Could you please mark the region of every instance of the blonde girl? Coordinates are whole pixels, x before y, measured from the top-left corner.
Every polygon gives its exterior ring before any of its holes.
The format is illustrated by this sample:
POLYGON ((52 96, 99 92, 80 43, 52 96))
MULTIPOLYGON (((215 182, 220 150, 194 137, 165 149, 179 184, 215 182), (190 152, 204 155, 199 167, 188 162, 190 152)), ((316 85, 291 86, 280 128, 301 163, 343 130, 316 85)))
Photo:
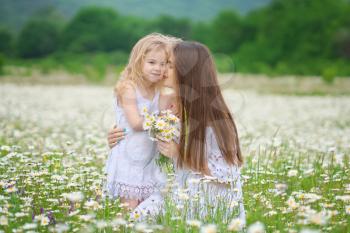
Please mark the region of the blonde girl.
POLYGON ((147 132, 143 131, 143 120, 142 112, 146 110, 151 113, 159 111, 159 97, 160 93, 158 87, 165 74, 168 56, 167 49, 167 43, 161 35, 157 34, 150 34, 140 39, 133 48, 127 65, 122 74, 121 80, 117 84, 115 88, 115 100, 116 124, 120 127, 125 129, 127 133, 124 139, 118 145, 113 147, 106 163, 107 181, 106 188, 109 196, 114 197, 119 197, 122 203, 126 203, 129 207, 133 209, 143 200, 147 198, 152 194, 160 189, 165 182, 165 177, 155 163, 156 147, 155 143, 149 139, 147 132))

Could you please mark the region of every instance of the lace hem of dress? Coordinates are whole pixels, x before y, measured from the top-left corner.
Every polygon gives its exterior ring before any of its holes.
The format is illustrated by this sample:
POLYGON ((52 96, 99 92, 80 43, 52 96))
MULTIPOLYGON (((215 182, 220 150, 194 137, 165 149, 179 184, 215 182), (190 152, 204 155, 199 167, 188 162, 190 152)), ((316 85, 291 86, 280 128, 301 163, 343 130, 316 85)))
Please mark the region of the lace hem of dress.
POLYGON ((106 185, 107 192, 111 198, 121 197, 129 199, 135 199, 141 201, 147 198, 153 194, 159 188, 155 185, 142 185, 140 186, 136 185, 132 185, 120 182, 114 182, 106 185))

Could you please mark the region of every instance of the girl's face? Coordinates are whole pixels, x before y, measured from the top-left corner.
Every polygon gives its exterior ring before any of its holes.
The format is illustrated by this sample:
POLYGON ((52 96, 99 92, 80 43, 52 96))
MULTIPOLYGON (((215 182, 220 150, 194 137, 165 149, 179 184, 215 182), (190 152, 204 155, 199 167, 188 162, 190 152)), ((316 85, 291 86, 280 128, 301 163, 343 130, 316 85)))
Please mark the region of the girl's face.
POLYGON ((180 107, 180 103, 178 97, 179 93, 179 89, 174 63, 174 58, 173 53, 170 53, 170 56, 168 60, 167 68, 167 72, 165 73, 165 77, 163 81, 163 90, 165 89, 166 96, 171 99, 169 106, 167 107, 174 112, 178 113, 181 108, 180 107))
POLYGON ((174 66, 174 59, 173 54, 170 54, 170 56, 168 60, 167 69, 165 76, 165 78, 163 84, 164 86, 176 89, 177 85, 176 84, 176 76, 174 66))
POLYGON ((164 50, 162 49, 154 49, 147 53, 144 60, 142 70, 145 80, 152 84, 159 82, 162 78, 163 77, 166 70, 166 54, 164 50))

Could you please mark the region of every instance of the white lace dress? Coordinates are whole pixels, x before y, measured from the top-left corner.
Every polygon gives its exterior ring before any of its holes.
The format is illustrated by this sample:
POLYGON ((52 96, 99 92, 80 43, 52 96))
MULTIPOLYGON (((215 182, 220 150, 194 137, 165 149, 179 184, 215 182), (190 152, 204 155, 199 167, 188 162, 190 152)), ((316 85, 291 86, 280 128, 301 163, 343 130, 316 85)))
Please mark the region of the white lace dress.
MULTIPOLYGON (((166 177, 155 163, 156 155, 156 146, 155 142, 151 141, 147 132, 148 131, 134 131, 128 124, 124 111, 117 103, 117 99, 115 99, 116 123, 119 128, 126 128, 127 134, 124 140, 120 141, 117 145, 112 148, 105 166, 107 175, 106 187, 107 195, 113 198, 118 197, 122 197, 131 199, 144 200, 164 186, 166 181, 166 177)), ((143 97, 140 92, 136 89, 137 106, 140 114, 145 106, 150 113, 158 111, 159 92, 157 92, 153 100, 150 100, 143 97)))
MULTIPOLYGON (((175 173, 175 183, 171 185, 173 188, 169 195, 165 198, 178 208, 182 215, 189 219, 203 219, 214 216, 218 213, 225 213, 225 215, 220 215, 221 220, 226 222, 233 218, 240 218, 243 225, 246 222, 242 191, 242 185, 240 177, 240 168, 236 166, 228 165, 222 155, 218 145, 212 128, 208 127, 206 130, 206 146, 208 166, 213 177, 204 177, 203 175, 184 169, 177 169, 175 173)), ((164 198, 159 192, 154 194, 140 204, 131 215, 134 217, 136 213, 140 220, 144 220, 149 216, 157 215, 161 212, 165 213, 164 204, 164 198)))

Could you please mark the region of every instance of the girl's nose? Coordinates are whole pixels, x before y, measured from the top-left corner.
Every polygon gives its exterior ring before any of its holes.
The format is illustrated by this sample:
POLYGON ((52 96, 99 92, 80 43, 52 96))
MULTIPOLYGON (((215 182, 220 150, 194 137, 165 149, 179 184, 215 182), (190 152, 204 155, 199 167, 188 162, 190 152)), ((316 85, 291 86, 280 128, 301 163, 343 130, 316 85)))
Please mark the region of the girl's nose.
POLYGON ((156 64, 154 67, 157 71, 161 70, 161 64, 156 64))

